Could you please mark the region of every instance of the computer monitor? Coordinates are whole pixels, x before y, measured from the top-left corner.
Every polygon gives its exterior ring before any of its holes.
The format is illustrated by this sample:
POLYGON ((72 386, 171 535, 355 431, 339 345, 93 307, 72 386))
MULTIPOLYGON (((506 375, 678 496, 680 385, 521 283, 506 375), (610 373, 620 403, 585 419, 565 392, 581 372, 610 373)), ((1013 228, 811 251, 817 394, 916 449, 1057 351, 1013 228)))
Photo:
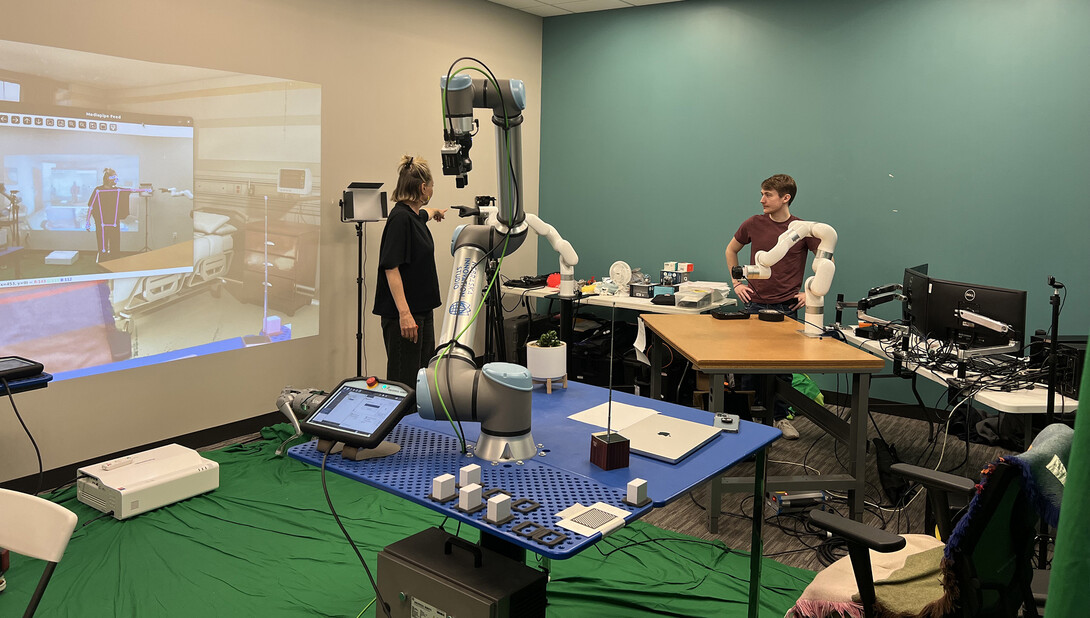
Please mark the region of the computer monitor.
POLYGON ((923 264, 905 270, 902 288, 902 293, 905 297, 902 311, 904 324, 913 325, 913 315, 922 316, 926 314, 927 294, 929 279, 927 275, 929 265, 923 264))
POLYGON ((941 280, 931 278, 927 304, 928 325, 931 332, 938 333, 939 338, 970 347, 1004 346, 1013 340, 1024 346, 1027 298, 1027 291, 941 280), (1012 332, 1001 333, 958 317, 954 312, 959 309, 966 310, 1011 326, 1012 332))
POLYGON ((926 265, 905 270, 904 291, 906 298, 904 309, 906 321, 919 332, 929 338, 951 342, 967 348, 974 348, 1006 345, 1012 340, 1024 345, 1027 297, 1026 291, 943 280, 926 276, 926 265), (1012 328, 1012 332, 1001 333, 957 316, 956 310, 965 310, 1008 325, 1012 328))

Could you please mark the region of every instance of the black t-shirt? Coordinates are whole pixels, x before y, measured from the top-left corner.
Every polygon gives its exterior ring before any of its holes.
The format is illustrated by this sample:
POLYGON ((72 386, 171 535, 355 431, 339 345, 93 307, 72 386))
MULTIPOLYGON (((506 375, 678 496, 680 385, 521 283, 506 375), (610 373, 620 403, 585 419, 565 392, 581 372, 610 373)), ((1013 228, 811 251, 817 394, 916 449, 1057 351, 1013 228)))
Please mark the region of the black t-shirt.
POLYGON ((93 191, 88 203, 92 217, 101 224, 116 226, 119 220, 128 217, 130 213, 129 202, 129 197, 138 191, 115 186, 111 188, 101 184, 93 191))
POLYGON ((391 293, 385 270, 397 267, 400 272, 406 298, 411 312, 417 314, 432 310, 441 305, 441 299, 434 255, 434 242, 430 231, 427 227, 428 215, 423 209, 415 214, 410 206, 399 201, 390 213, 381 238, 375 299, 373 314, 397 319, 399 313, 391 293))

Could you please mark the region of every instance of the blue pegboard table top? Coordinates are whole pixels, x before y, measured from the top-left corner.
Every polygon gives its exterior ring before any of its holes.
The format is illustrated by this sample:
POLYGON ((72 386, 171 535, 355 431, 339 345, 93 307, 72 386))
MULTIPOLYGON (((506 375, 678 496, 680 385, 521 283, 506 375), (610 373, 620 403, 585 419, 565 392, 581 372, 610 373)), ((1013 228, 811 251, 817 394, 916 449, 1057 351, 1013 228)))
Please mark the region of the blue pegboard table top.
MULTIPOLYGON (((634 507, 624 504, 625 488, 609 487, 590 478, 564 470, 538 459, 495 464, 461 454, 457 438, 431 430, 401 423, 386 440, 401 445, 400 452, 382 458, 359 461, 344 460, 339 454, 330 455, 326 463, 328 470, 405 498, 543 556, 556 559, 569 558, 601 538, 601 533, 588 537, 558 527, 556 513, 577 503, 589 506, 600 501, 627 511, 626 524, 651 511, 652 506, 634 507), (501 526, 485 521, 486 508, 470 515, 457 509, 458 500, 442 503, 431 500, 432 478, 449 473, 457 479, 460 468, 475 463, 481 467, 481 485, 486 489, 501 488, 515 500, 526 498, 541 505, 526 514, 512 510, 513 519, 501 526), (525 520, 537 525, 527 532, 541 528, 550 529, 567 537, 552 547, 514 532, 525 520)), ((290 456, 303 462, 320 466, 324 455, 317 450, 317 440, 288 449, 290 456)))
MULTIPOLYGON (((781 436, 779 429, 743 420, 737 433, 722 433, 698 450, 676 464, 669 463, 634 454, 627 468, 603 471, 589 461, 591 434, 602 430, 598 427, 573 420, 568 416, 607 402, 610 396, 608 389, 569 381, 567 389, 554 386, 552 394, 547 394, 543 385, 535 386, 532 401, 532 434, 536 443, 541 444, 545 456, 539 459, 571 472, 589 477, 608 486, 624 488, 631 479, 640 478, 648 481, 647 491, 655 507, 664 506, 746 459, 781 436)), ((714 415, 708 412, 614 390, 612 401, 652 409, 663 414, 711 426, 714 415)), ((454 436, 450 423, 426 420, 411 414, 400 423, 421 427, 454 436)), ((479 437, 480 424, 462 423, 466 439, 474 443, 479 437)))
MULTIPOLYGON (((532 433, 544 454, 519 464, 514 462, 497 464, 460 454, 460 445, 449 423, 425 420, 414 414, 404 418, 387 439, 402 446, 402 450, 390 457, 354 462, 331 454, 326 469, 403 497, 534 552, 555 559, 569 558, 597 541, 601 535, 586 537, 556 527, 556 513, 576 503, 588 506, 600 501, 627 511, 626 523, 641 517, 655 506, 662 506, 718 475, 781 436, 778 429, 743 421, 739 433, 723 433, 679 463, 672 464, 632 454, 629 467, 605 472, 589 462, 590 434, 600 430, 594 426, 569 419, 569 415, 605 402, 609 396, 607 389, 571 382, 567 388, 545 393, 544 387, 534 387, 532 433), (455 509, 457 501, 441 504, 429 499, 433 477, 449 473, 457 477, 461 467, 471 464, 481 465, 484 489, 499 488, 511 494, 514 500, 525 497, 541 504, 540 508, 526 514, 516 513, 512 521, 499 527, 484 520, 484 511, 469 515, 455 509), (513 529, 525 520, 566 533, 569 537, 551 548, 515 533, 513 529), (633 508, 623 503, 627 483, 634 478, 646 479, 652 504, 633 508)), ((633 405, 648 407, 668 415, 711 424, 711 413, 614 391, 612 399, 633 405)), ((319 466, 324 454, 317 451, 316 441, 289 449, 290 457, 319 466)), ((474 442, 479 435, 479 423, 463 423, 467 441, 474 442)))

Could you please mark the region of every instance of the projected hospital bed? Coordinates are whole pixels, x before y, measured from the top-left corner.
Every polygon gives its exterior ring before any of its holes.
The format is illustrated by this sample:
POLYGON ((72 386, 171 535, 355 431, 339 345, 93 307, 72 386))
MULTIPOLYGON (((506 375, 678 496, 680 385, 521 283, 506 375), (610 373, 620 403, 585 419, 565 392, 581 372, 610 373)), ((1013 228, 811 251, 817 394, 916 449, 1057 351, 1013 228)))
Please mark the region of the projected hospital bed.
POLYGON ((233 222, 241 220, 237 214, 196 209, 193 213, 193 240, 101 264, 105 268, 116 271, 153 270, 180 263, 190 255, 193 266, 193 272, 155 275, 111 280, 111 301, 118 329, 128 332, 132 332, 132 320, 138 314, 181 299, 209 287, 217 295, 231 266, 234 250, 234 235, 239 229, 233 222))

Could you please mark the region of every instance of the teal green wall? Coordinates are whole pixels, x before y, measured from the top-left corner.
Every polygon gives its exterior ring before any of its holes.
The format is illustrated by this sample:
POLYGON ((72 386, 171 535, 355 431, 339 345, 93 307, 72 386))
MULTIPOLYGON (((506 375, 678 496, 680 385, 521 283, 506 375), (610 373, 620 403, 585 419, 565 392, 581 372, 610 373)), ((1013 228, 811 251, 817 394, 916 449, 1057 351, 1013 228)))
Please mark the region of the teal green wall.
MULTIPOLYGON (((656 274, 664 260, 694 261, 699 279, 727 280, 723 250, 742 219, 759 212, 759 181, 776 172, 790 173, 800 184, 792 213, 833 225, 838 230, 837 269, 830 300, 839 292, 856 301, 872 286, 900 280, 904 267, 929 261, 934 277, 1028 290, 1028 330, 1047 328, 1050 314, 1046 276, 1053 275, 1070 288, 1060 332, 1088 332, 1090 196, 1090 3, 1085 0, 689 1, 544 19, 543 47, 540 215, 572 242, 580 256, 577 277, 603 276, 618 258, 656 274)), ((539 271, 555 271, 556 257, 545 243, 539 245, 539 271)))

